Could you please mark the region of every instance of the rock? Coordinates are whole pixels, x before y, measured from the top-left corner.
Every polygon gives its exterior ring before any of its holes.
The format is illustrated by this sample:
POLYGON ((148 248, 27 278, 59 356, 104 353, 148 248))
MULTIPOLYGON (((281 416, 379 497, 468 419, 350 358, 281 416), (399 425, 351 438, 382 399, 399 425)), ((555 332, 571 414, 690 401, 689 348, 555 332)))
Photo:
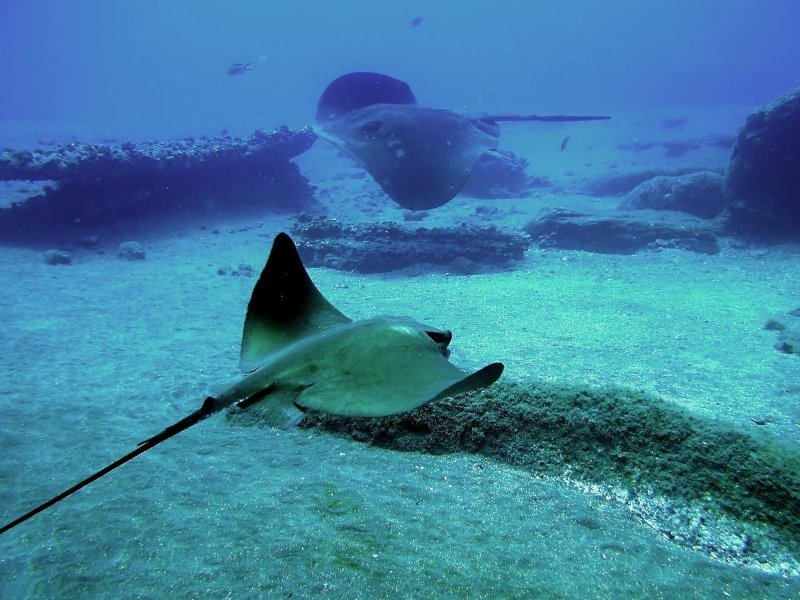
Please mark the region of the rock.
POLYGON ((241 276, 244 277, 252 277, 255 273, 253 267, 245 263, 241 263, 238 268, 239 269, 234 269, 228 266, 225 266, 218 268, 217 273, 219 275, 229 275, 237 277, 241 276))
POLYGON ((619 144, 617 147, 623 150, 635 152, 644 152, 656 149, 663 149, 663 154, 668 157, 675 158, 683 156, 694 150, 698 150, 704 147, 728 150, 732 149, 735 139, 733 136, 721 134, 711 134, 701 138, 691 139, 660 141, 637 141, 619 144))
POLYGON ((727 213, 727 228, 733 232, 768 239, 796 239, 800 231, 800 87, 751 114, 739 132, 727 171, 726 188, 730 204, 727 213))
POLYGON ((768 319, 763 328, 764 330, 777 331, 781 331, 786 329, 786 324, 781 320, 773 318, 768 319))
POLYGON ((421 210, 417 211, 405 210, 402 214, 404 221, 421 221, 429 217, 429 211, 425 210, 421 210))
POLYGON ((121 243, 116 254, 120 259, 132 261, 133 260, 141 260, 145 259, 145 250, 139 242, 132 241, 121 243))
MULTIPOLYGON (((462 190, 463 195, 479 198, 497 198, 520 197, 527 195, 531 178, 526 173, 528 161, 507 151, 491 150, 483 155, 476 165, 462 190)), ((538 181, 540 185, 545 184, 540 180, 533 180, 538 181)))
POLYGON ((699 172, 705 170, 696 168, 685 168, 683 169, 652 169, 614 174, 608 174, 595 178, 583 181, 579 186, 577 191, 586 195, 599 196, 616 196, 626 194, 641 184, 658 176, 668 176, 675 177, 699 172))
POLYGON ((485 269, 508 268, 513 261, 522 259, 530 243, 526 236, 503 232, 492 226, 484 227, 423 228, 391 223, 345 225, 334 219, 318 218, 295 225, 292 229, 300 255, 307 266, 316 267, 320 266, 363 273, 379 273, 421 265, 435 265, 447 268, 457 273, 473 273, 485 269))
POLYGON ((227 213, 302 210, 316 207, 312 188, 291 159, 309 149, 317 137, 309 128, 294 132, 284 127, 270 132, 259 130, 248 138, 204 138, 107 145, 71 143, 35 153, 23 151, 0 151, 0 180, 53 180, 56 185, 40 189, 23 201, 16 201, 7 208, 0 208, 0 231, 6 238, 14 236, 22 240, 58 238, 66 229, 80 233, 118 228, 127 223, 141 224, 145 218, 156 220, 178 216, 207 215, 215 218, 227 213))
POLYGON ((49 265, 70 265, 72 262, 72 257, 68 252, 57 249, 50 249, 44 253, 44 262, 49 265))
POLYGON ((464 257, 465 256, 457 256, 450 262, 449 269, 452 273, 463 275, 468 275, 480 272, 481 269, 479 264, 474 261, 464 257))
POLYGON ((776 348, 782 352, 790 354, 800 355, 800 324, 794 324, 794 323, 779 332, 776 348))
MULTIPOLYGON (((675 516, 688 516, 680 507, 692 507, 694 523, 715 515, 737 520, 737 525, 760 523, 793 552, 800 551, 800 486, 796 483, 800 460, 795 447, 751 435, 718 420, 695 416, 656 396, 619 388, 599 389, 539 382, 524 385, 499 382, 489 388, 432 402, 410 412, 382 418, 352 418, 309 412, 299 427, 315 429, 389 449, 436 454, 470 453, 542 475, 561 477, 568 472, 571 479, 622 488, 632 507, 650 503, 654 497, 669 499, 674 503, 667 511, 658 513, 658 529, 690 534, 687 528, 669 520, 675 516)), ((760 534, 748 552, 769 552, 772 543, 760 534)), ((690 544, 712 539, 720 543, 720 535, 691 535, 690 544)), ((238 418, 257 420, 259 415, 242 411, 238 418)))
POLYGON ((645 210, 632 212, 613 212, 591 215, 561 210, 557 210, 529 223, 525 229, 534 240, 538 240, 541 247, 553 247, 601 253, 630 254, 642 250, 659 250, 665 248, 683 249, 706 254, 715 254, 719 252, 719 245, 714 229, 701 219, 675 212, 645 210))
POLYGON ((96 250, 99 248, 100 242, 99 236, 95 235, 85 235, 80 237, 78 241, 78 245, 83 248, 91 250, 96 250))
POLYGON ((713 218, 719 215, 725 207, 724 177, 717 173, 705 171, 679 176, 658 176, 642 183, 624 196, 619 209, 648 209, 681 211, 703 218, 713 218))

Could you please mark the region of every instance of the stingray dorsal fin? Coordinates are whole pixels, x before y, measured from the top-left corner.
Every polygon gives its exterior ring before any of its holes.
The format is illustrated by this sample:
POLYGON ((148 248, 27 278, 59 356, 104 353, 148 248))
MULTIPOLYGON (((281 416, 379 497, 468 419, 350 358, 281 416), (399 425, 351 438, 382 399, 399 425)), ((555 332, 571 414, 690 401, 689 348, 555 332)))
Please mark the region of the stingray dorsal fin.
POLYGON ((286 233, 281 233, 276 236, 267 262, 254 288, 248 307, 243 330, 240 358, 240 366, 243 371, 249 371, 257 367, 268 354, 302 338, 351 321, 336 309, 319 291, 311 280, 300 258, 294 243, 286 233))

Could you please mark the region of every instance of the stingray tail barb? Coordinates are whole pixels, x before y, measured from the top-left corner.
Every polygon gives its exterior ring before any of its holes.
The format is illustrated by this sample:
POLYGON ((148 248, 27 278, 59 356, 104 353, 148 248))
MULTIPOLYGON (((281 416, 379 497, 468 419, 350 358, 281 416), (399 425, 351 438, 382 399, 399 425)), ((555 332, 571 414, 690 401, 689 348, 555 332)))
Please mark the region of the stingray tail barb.
POLYGON ((497 122, 523 122, 528 121, 551 122, 567 122, 588 121, 609 120, 611 116, 593 115, 586 116, 584 115, 525 115, 501 114, 499 115, 489 115, 488 119, 497 122))
POLYGON ((216 401, 213 397, 208 397, 200 408, 181 420, 166 428, 158 434, 139 443, 136 449, 117 460, 49 500, 0 528, 0 534, 4 533, 64 499, 139 455, 205 419, 219 410, 216 401))

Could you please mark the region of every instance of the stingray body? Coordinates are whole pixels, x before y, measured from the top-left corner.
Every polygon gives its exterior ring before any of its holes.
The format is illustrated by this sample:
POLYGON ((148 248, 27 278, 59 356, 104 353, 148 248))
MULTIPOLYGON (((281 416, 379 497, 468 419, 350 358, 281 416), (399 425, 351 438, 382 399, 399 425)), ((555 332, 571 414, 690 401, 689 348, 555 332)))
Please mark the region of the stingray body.
POLYGON ((142 443, 133 451, 1 528, 0 533, 7 531, 110 472, 135 457, 225 408, 257 412, 266 421, 276 426, 289 427, 296 425, 307 410, 316 410, 340 415, 380 417, 411 410, 429 401, 489 386, 501 376, 503 364, 493 363, 471 374, 464 373, 448 361, 451 332, 422 324, 407 317, 381 317, 352 321, 326 300, 310 279, 289 236, 282 233, 275 238, 271 253, 251 296, 245 321, 240 356, 241 377, 217 387, 199 409, 142 443))
POLYGON ((399 107, 391 104, 376 104, 350 112, 327 125, 324 131, 318 133, 357 159, 389 196, 402 206, 409 209, 429 209, 443 205, 455 196, 465 184, 478 160, 486 151, 497 147, 499 127, 478 117, 465 115, 447 110, 421 107, 413 105, 399 107))
POLYGON ((379 73, 357 72, 343 75, 329 84, 318 103, 315 121, 316 133, 349 154, 367 170, 389 196, 405 208, 416 210, 436 208, 448 202, 461 190, 481 156, 487 151, 498 147, 501 121, 580 121, 609 119, 605 116, 535 115, 469 115, 448 110, 420 107, 410 87, 404 82, 379 73))

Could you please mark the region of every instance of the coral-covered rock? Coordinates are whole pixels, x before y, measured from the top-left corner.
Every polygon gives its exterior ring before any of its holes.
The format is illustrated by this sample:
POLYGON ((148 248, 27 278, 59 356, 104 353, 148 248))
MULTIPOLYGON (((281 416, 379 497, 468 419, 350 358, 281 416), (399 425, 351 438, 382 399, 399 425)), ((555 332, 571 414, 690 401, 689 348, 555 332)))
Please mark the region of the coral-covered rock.
POLYGON ((727 227, 735 233, 748 234, 771 239, 797 239, 800 234, 800 88, 779 98, 769 105, 759 109, 748 117, 745 125, 740 129, 727 171, 726 188, 730 203, 727 216, 727 227))
POLYGON ((522 259, 529 245, 527 237, 501 231, 494 227, 459 227, 430 229, 390 223, 347 225, 333 219, 310 219, 297 224, 292 230, 301 257, 307 266, 320 266, 363 273, 385 272, 420 265, 435 265, 448 268, 453 273, 466 274, 489 268, 508 268, 512 261, 522 259))
POLYGON ((704 171, 680 176, 661 176, 655 177, 639 185, 625 196, 620 206, 621 209, 648 209, 681 211, 703 218, 713 218, 719 215, 725 207, 724 177, 717 173, 704 171))
POLYGON ((223 137, 106 145, 70 143, 45 151, 7 151, 0 154, 0 180, 47 180, 54 182, 23 201, 15 200, 8 208, 0 209, 0 232, 4 237, 45 238, 52 232, 57 238, 66 230, 78 233, 116 227, 125 222, 188 215, 220 216, 228 213, 273 210, 298 210, 314 208, 312 189, 291 158, 305 152, 317 138, 309 128, 294 132, 284 127, 270 132, 259 130, 247 139, 223 137))

